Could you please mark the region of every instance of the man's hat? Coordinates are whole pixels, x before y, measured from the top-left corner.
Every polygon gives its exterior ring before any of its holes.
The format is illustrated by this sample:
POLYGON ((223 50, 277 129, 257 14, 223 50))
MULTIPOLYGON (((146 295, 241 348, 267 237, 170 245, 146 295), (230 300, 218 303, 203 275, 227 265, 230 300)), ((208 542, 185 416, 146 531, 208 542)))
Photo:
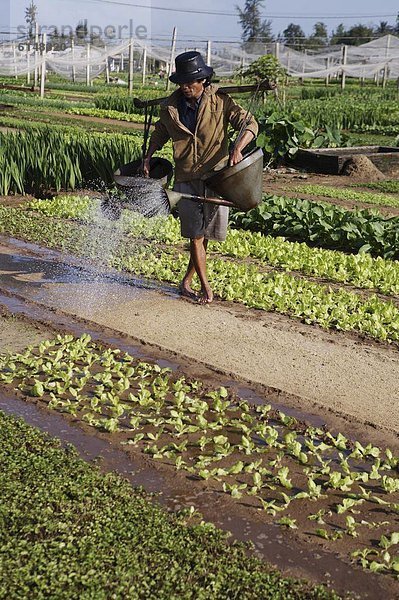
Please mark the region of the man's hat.
POLYGON ((176 70, 170 77, 170 81, 177 84, 185 83, 209 77, 215 73, 211 67, 206 65, 202 56, 199 52, 193 51, 188 51, 177 56, 175 60, 176 70))

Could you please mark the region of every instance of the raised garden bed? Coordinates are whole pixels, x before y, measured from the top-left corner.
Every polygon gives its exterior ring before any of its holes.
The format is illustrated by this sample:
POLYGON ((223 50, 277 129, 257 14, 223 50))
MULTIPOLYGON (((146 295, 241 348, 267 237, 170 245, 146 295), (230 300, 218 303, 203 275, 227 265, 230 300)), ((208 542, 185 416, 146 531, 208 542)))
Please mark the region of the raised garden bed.
POLYGON ((296 165, 303 167, 316 172, 330 174, 341 174, 345 164, 348 160, 355 156, 362 155, 367 157, 381 172, 391 175, 399 175, 399 148, 380 146, 358 146, 358 147, 309 150, 300 149, 297 153, 295 160, 296 165))

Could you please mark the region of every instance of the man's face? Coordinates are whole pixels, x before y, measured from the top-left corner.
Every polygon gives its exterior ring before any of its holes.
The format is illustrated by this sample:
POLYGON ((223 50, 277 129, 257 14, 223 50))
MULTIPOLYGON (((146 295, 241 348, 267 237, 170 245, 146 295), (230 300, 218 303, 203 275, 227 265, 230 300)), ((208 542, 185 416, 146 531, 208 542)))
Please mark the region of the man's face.
POLYGON ((192 99, 196 99, 200 97, 203 92, 204 88, 204 80, 197 80, 191 82, 179 84, 180 89, 184 95, 188 100, 192 99))

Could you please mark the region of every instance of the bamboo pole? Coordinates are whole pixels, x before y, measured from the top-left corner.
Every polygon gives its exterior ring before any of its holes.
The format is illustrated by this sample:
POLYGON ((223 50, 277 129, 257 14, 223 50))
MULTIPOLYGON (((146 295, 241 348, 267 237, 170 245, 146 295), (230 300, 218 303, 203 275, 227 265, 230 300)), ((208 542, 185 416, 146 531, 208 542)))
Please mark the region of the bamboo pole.
POLYGON ((176 25, 173 29, 171 48, 169 66, 167 77, 166 90, 168 91, 170 88, 170 80, 169 78, 172 73, 174 63, 176 44, 177 34, 177 30, 176 25))
POLYGON ((132 95, 133 91, 133 87, 134 65, 134 39, 130 37, 129 50, 129 64, 128 85, 128 91, 129 95, 132 95))
POLYGON ((383 72, 383 76, 382 87, 385 88, 387 83, 388 75, 388 59, 390 47, 390 43, 391 37, 389 34, 387 37, 387 42, 386 46, 385 57, 387 61, 385 64, 383 72))
POLYGON ((206 64, 209 66, 211 66, 211 58, 212 44, 211 40, 209 40, 207 41, 206 60, 206 64))
POLYGON ((91 85, 90 74, 90 44, 89 42, 87 43, 86 52, 87 65, 86 68, 86 82, 87 86, 90 86, 91 85))
POLYGON ((35 42, 34 49, 35 47, 34 54, 35 61, 34 80, 34 88, 36 88, 38 84, 39 72, 38 64, 39 46, 39 26, 37 22, 35 24, 35 42))
POLYGON ((42 37, 42 42, 43 46, 42 55, 43 60, 42 61, 41 71, 40 88, 40 98, 44 98, 45 87, 46 69, 46 53, 47 39, 47 35, 45 32, 42 37))
POLYGON ((110 82, 109 62, 109 57, 107 51, 107 46, 104 47, 104 48, 106 55, 105 59, 105 63, 106 83, 109 84, 110 82))
POLYGON ((142 75, 142 84, 144 87, 146 82, 147 62, 147 46, 144 46, 143 52, 143 56, 142 75))
POLYGON ((73 37, 71 40, 71 48, 72 66, 72 82, 75 83, 76 79, 76 70, 74 62, 75 58, 75 45, 73 37))
MULTIPOLYGON (((342 66, 345 67, 347 63, 347 53, 348 47, 345 45, 343 45, 342 50, 342 66)), ((346 75, 344 67, 342 70, 341 79, 341 89, 345 89, 346 81, 346 75)))

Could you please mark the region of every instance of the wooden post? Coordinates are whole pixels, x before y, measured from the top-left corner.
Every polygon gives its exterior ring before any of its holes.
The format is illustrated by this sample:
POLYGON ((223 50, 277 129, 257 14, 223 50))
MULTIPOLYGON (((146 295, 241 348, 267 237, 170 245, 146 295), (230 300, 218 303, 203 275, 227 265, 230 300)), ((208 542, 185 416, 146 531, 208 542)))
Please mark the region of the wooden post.
POLYGON ((16 48, 16 44, 14 42, 12 45, 13 50, 14 68, 14 75, 16 80, 18 79, 17 62, 16 48))
POLYGON ((30 85, 31 76, 30 69, 30 50, 28 45, 27 47, 27 52, 26 56, 27 64, 27 85, 30 85))
POLYGON ((170 82, 169 78, 172 73, 174 63, 176 44, 177 33, 177 29, 178 28, 174 27, 173 32, 172 39, 170 56, 169 67, 167 74, 167 79, 166 90, 168 91, 170 88, 170 82))
POLYGON ((240 61, 240 85, 243 85, 243 74, 245 64, 244 51, 243 52, 240 61))
POLYGON ((343 45, 342 50, 342 65, 343 67, 341 77, 341 89, 345 89, 346 79, 346 75, 344 67, 346 66, 347 62, 347 51, 348 49, 346 45, 343 45))
POLYGON ((211 52, 212 48, 211 44, 211 40, 208 40, 207 42, 206 59, 206 64, 209 66, 211 66, 211 52))
POLYGON ((275 53, 275 57, 279 62, 280 58, 280 44, 279 42, 275 42, 275 46, 274 51, 275 49, 274 55, 275 53))
POLYGON ((106 83, 109 84, 110 82, 109 62, 109 57, 107 51, 107 46, 105 46, 104 49, 106 54, 105 61, 106 66, 105 70, 106 74, 106 83))
POLYGON ((287 73, 289 76, 291 61, 291 57, 290 50, 288 47, 287 52, 287 73))
POLYGON ((327 57, 326 60, 326 66, 327 72, 325 80, 325 85, 328 86, 330 81, 330 76, 329 72, 330 64, 330 57, 327 57))
POLYGON ((40 90, 40 98, 44 98, 45 85, 46 71, 46 51, 47 39, 47 35, 45 32, 42 37, 42 42, 43 46, 42 57, 43 58, 42 63, 41 69, 40 90))
POLYGON ((144 87, 146 82, 147 62, 147 48, 148 47, 144 46, 143 52, 143 56, 142 75, 142 84, 144 87))
POLYGON ((71 48, 72 66, 72 82, 75 83, 76 79, 76 70, 74 62, 75 58, 75 45, 73 37, 71 40, 71 48))
POLYGON ((86 52, 87 65, 86 70, 86 82, 87 86, 90 86, 91 85, 91 81, 90 74, 91 76, 90 61, 90 44, 89 42, 87 43, 86 52))
POLYGON ((387 37, 387 41, 385 55, 387 61, 385 64, 383 72, 383 79, 382 84, 383 88, 385 88, 387 83, 388 75, 388 59, 390 47, 390 43, 391 37, 389 34, 387 37))
POLYGON ((133 38, 130 39, 129 48, 129 64, 128 85, 128 91, 129 95, 132 95, 133 91, 133 87, 134 65, 134 42, 133 38))
POLYGON ((34 87, 35 89, 38 85, 39 71, 37 63, 38 63, 39 49, 39 27, 38 23, 35 23, 35 46, 34 56, 35 60, 34 81, 34 87))

